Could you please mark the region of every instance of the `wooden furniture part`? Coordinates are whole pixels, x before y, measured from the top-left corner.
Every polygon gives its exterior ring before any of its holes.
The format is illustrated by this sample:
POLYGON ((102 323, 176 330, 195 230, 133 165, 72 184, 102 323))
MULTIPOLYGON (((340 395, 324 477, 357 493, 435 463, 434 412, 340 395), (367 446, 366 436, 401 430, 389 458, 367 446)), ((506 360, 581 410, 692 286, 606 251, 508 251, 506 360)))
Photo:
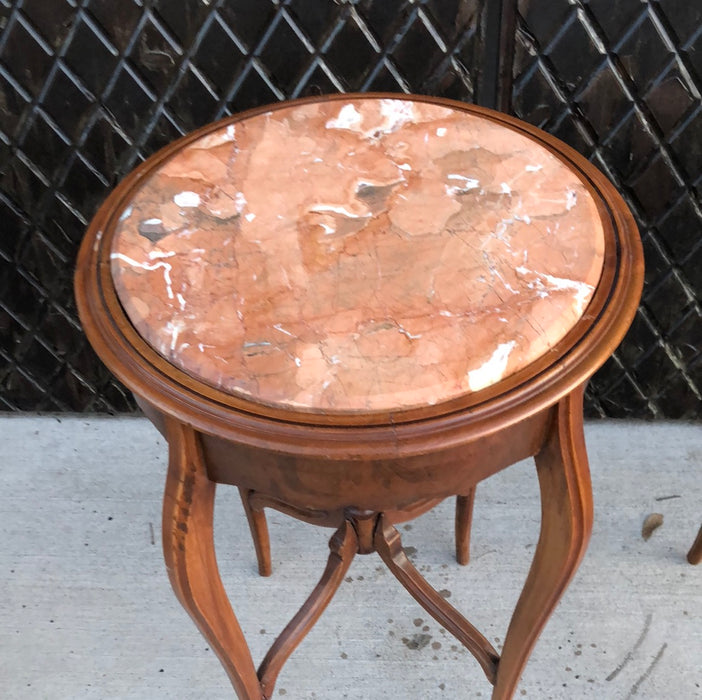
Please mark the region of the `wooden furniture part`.
POLYGON ((687 555, 687 559, 689 563, 695 565, 699 564, 702 560, 702 526, 701 526, 696 538, 687 555))
POLYGON ((339 95, 297 101, 250 111, 198 130, 152 156, 117 187, 93 220, 81 249, 76 276, 77 303, 87 336, 106 365, 133 391, 145 413, 167 438, 170 456, 163 511, 163 546, 174 592, 220 658, 240 699, 270 698, 281 667, 329 603, 355 555, 376 552, 409 593, 474 655, 498 699, 512 697, 532 647, 584 554, 592 523, 591 489, 582 426, 583 386, 620 342, 636 310, 643 280, 642 255, 634 220, 609 181, 576 152, 541 131, 502 114, 456 102, 419 96, 339 95), (480 480, 534 455, 542 502, 541 532, 530 571, 507 631, 502 653, 425 581, 403 552, 396 525, 456 496, 456 559, 467 563, 473 498, 480 480), (254 540, 261 575, 272 572, 264 509, 269 507, 333 530, 328 562, 317 586, 256 668, 219 577, 213 546, 213 503, 216 483, 238 486, 254 540))

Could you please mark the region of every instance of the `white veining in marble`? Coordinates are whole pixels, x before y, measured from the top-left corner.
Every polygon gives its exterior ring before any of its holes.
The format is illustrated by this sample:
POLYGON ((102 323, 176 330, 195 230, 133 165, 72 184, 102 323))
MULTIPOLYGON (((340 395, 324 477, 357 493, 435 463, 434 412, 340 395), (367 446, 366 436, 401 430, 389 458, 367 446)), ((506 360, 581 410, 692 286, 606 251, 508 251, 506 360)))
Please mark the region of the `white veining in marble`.
POLYGON ((419 101, 369 98, 287 106, 224 127, 188 145, 147 178, 120 218, 113 245, 112 270, 119 298, 135 327, 158 352, 193 376, 231 393, 269 404, 321 412, 386 411, 434 404, 486 388, 533 362, 559 342, 583 314, 599 280, 605 243, 597 206, 586 184, 550 151, 518 132, 487 118, 419 101))

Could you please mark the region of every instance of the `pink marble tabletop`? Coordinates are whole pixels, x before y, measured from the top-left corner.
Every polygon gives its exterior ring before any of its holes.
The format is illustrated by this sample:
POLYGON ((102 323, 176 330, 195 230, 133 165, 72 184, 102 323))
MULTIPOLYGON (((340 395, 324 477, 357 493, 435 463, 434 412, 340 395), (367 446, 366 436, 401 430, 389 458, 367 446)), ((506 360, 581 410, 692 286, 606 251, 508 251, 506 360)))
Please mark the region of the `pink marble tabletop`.
POLYGON ((134 327, 155 350, 188 374, 236 396, 275 407, 323 413, 395 411, 440 403, 488 387, 536 360, 562 339, 581 317, 600 278, 604 251, 603 227, 594 200, 578 176, 538 142, 488 118, 420 101, 368 97, 285 106, 224 126, 180 150, 147 178, 122 214, 112 243, 111 270, 119 298, 134 327))

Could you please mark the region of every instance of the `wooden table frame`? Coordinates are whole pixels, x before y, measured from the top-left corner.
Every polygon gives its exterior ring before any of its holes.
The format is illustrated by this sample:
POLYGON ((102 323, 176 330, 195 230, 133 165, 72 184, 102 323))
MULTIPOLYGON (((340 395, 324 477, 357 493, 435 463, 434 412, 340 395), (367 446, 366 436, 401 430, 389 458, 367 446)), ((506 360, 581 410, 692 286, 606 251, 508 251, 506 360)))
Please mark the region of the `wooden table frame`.
MULTIPOLYGON (((261 405, 224 393, 189 376, 162 358, 136 333, 117 299, 110 272, 110 252, 116 221, 144 177, 178 149, 214 129, 266 110, 253 110, 201 129, 165 148, 136 169, 115 190, 94 218, 81 248, 76 275, 76 293, 81 320, 89 340, 109 369, 133 392, 144 411, 165 436, 169 446, 169 464, 163 508, 163 546, 170 579, 177 596, 221 660, 240 699, 270 699, 279 670, 330 601, 356 553, 377 553, 410 594, 475 656, 494 688, 492 698, 511 698, 535 641, 574 573, 586 548, 592 524, 592 497, 582 423, 583 390, 589 378, 618 346, 636 311, 643 280, 643 260, 636 225, 624 202, 604 176, 576 152, 543 132, 504 115, 449 100, 416 97, 483 116, 516 129, 534 139, 579 173, 598 205, 605 231, 605 260, 601 280, 583 317, 551 352, 497 384, 440 405, 385 414, 322 415, 261 405), (404 554, 395 524, 420 514, 446 497, 458 496, 456 522, 458 561, 467 563, 473 494, 477 483, 522 459, 534 456, 542 500, 541 530, 533 562, 499 654, 484 636, 426 582, 404 554), (270 574, 270 553, 263 509, 270 506, 306 521, 333 528, 328 564, 319 582, 257 669, 219 577, 213 544, 213 508, 216 483, 239 487, 254 538, 261 574, 270 574)), ((318 99, 354 99, 346 94, 318 99)))

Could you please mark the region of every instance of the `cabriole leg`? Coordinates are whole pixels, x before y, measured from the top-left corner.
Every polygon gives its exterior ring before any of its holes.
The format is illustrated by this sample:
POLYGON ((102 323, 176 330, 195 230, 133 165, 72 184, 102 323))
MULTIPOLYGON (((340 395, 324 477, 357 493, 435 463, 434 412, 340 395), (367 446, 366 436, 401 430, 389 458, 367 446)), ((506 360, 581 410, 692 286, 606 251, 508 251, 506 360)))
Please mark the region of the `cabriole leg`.
POLYGON ((215 555, 213 536, 213 520, 215 484, 208 478, 198 437, 194 430, 170 420, 166 429, 169 446, 169 466, 163 506, 163 549, 170 580, 176 595, 224 666, 240 700, 262 700, 262 693, 250 652, 221 581, 215 555))
POLYGON ((541 532, 530 571, 511 620, 498 666, 493 700, 504 700, 512 696, 529 655, 541 631, 575 572, 587 546, 592 526, 592 498, 590 478, 583 433, 582 412, 583 390, 582 386, 562 399, 554 409, 554 417, 550 432, 543 447, 535 459, 541 494, 542 511, 541 532))

